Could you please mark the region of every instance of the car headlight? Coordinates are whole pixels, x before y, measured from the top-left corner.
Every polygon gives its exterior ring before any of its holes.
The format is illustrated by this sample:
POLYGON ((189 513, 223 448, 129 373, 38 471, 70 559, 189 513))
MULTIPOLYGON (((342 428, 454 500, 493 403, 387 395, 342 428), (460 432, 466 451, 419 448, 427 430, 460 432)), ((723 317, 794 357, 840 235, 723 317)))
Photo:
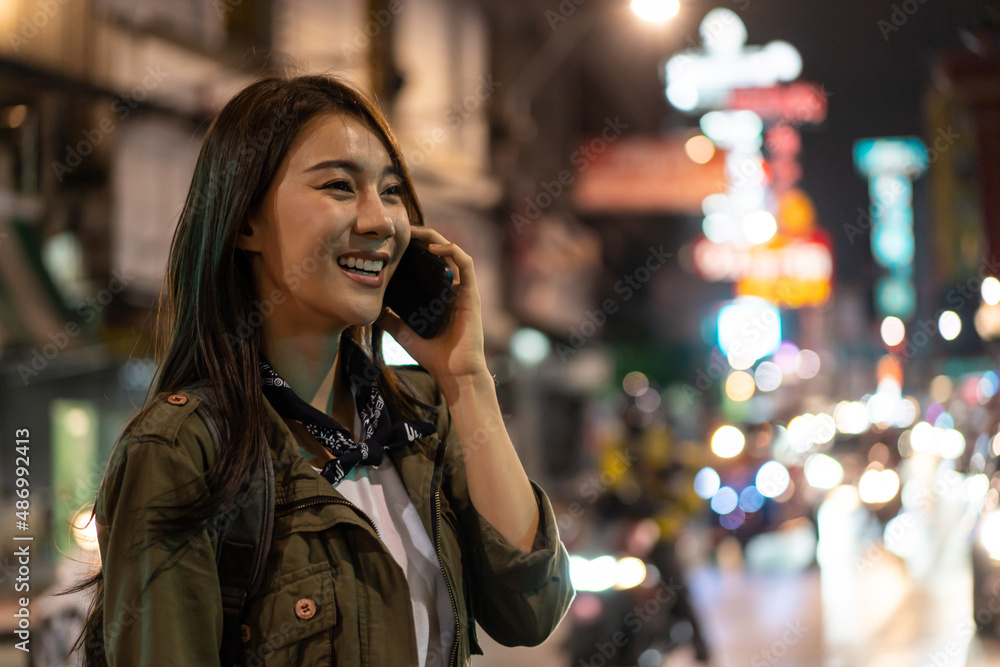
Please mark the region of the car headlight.
POLYGON ((992 559, 996 560, 1000 560, 1000 511, 991 511, 981 523, 979 531, 979 539, 980 543, 992 559))
POLYGON ((592 560, 579 556, 570 556, 570 574, 573 587, 579 591, 599 592, 613 588, 623 590, 635 587, 642 583, 647 578, 647 570, 643 561, 634 557, 626 557, 618 559, 610 555, 604 555, 592 560))

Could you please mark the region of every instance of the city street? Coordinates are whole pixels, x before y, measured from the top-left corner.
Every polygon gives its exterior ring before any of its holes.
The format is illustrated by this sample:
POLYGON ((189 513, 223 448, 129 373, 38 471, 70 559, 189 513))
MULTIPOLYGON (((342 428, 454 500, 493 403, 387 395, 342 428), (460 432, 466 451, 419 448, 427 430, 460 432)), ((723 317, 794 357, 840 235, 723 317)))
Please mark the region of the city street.
MULTIPOLYGON (((1000 641, 976 638, 972 630, 972 583, 969 557, 961 521, 949 520, 951 532, 939 557, 925 577, 918 581, 907 574, 905 563, 891 553, 878 551, 866 561, 838 559, 821 571, 816 566, 802 572, 756 573, 740 568, 702 567, 690 572, 689 585, 713 654, 713 667, 987 667, 1000 664, 1000 641)), ((486 655, 477 660, 484 667, 568 665, 568 658, 561 648, 568 630, 565 622, 554 637, 537 649, 511 649, 496 645, 487 637, 483 643, 486 655)), ((689 649, 671 654, 661 667, 692 667, 696 665, 689 649)), ((844 551, 864 555, 867 545, 857 540, 841 545, 844 551)), ((595 645, 611 638, 594 636, 595 645)))
POLYGON ((0 343, 0 667, 80 667, 62 655, 99 608, 116 665, 214 665, 222 610, 235 610, 219 662, 289 667, 440 666, 437 655, 450 646, 455 664, 497 667, 1000 667, 1000 1, 507 0, 22 0, 0 3, 0 343), (475 616, 506 642, 541 644, 509 649, 478 630, 484 655, 470 656, 475 616), (86 580, 107 585, 107 597, 61 594, 86 580))

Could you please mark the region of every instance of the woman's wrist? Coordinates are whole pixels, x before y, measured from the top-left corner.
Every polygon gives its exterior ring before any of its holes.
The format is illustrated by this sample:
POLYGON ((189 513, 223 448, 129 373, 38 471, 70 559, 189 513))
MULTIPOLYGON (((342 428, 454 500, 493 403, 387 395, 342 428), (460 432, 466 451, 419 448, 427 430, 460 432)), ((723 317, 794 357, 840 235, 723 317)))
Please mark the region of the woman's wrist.
POLYGON ((454 405, 462 398, 469 395, 495 395, 496 384, 493 376, 484 364, 480 370, 460 375, 451 375, 437 382, 438 386, 449 405, 454 405))

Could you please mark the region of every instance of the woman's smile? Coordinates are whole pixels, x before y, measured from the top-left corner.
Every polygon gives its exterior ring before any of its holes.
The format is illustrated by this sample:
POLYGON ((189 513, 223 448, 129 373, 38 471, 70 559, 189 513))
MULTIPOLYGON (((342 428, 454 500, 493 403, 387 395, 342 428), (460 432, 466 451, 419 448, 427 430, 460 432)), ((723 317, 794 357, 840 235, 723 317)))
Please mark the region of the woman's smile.
POLYGON ((302 128, 267 193, 259 214, 250 219, 251 233, 241 238, 241 247, 251 252, 258 294, 270 294, 277 290, 286 297, 266 324, 266 334, 272 338, 297 337, 305 332, 335 334, 347 326, 369 326, 382 313, 384 290, 410 238, 410 223, 400 184, 402 180, 384 144, 364 123, 350 116, 330 114, 314 118, 302 128))
POLYGON ((388 261, 388 255, 384 253, 350 253, 340 256, 337 260, 338 266, 353 280, 363 285, 377 288, 382 286, 384 281, 384 269, 388 261))

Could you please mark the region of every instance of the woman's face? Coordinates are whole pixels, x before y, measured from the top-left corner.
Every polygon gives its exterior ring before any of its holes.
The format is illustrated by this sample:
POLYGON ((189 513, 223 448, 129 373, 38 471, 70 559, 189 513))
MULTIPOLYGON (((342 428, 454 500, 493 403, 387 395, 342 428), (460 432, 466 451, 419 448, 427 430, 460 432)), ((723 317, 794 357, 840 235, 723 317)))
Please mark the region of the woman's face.
POLYGON ((275 311, 265 320, 265 333, 278 338, 314 333, 337 333, 350 325, 368 326, 380 316, 385 287, 410 239, 409 220, 401 193, 401 181, 381 140, 366 124, 348 115, 325 114, 306 122, 291 146, 266 195, 260 211, 250 222, 251 235, 241 234, 239 246, 250 253, 260 300, 269 300, 275 311))

